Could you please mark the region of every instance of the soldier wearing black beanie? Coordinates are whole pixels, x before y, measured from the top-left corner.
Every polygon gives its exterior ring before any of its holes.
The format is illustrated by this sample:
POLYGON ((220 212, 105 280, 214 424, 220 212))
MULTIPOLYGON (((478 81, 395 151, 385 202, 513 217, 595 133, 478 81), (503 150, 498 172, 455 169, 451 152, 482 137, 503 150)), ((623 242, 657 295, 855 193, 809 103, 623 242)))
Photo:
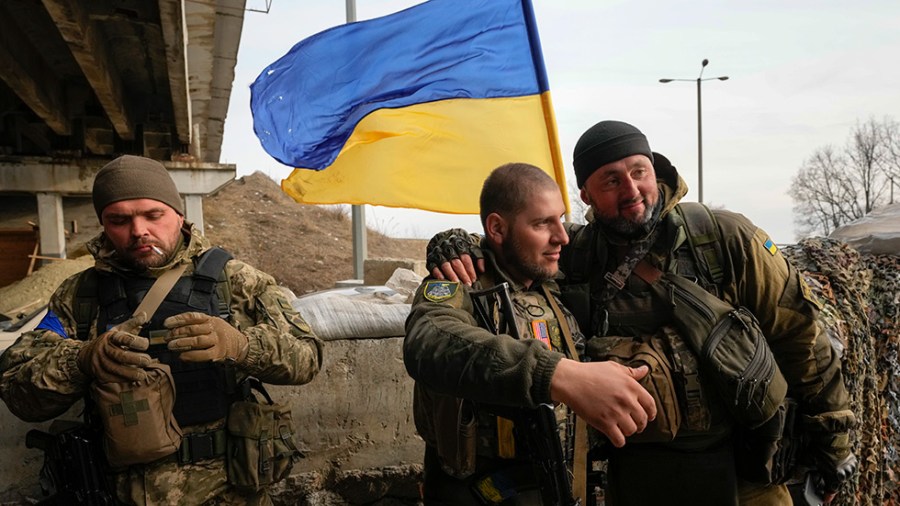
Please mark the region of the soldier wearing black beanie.
POLYGON ((574 152, 574 166, 578 188, 582 188, 590 175, 601 166, 637 154, 642 154, 646 156, 653 162, 653 155, 646 137, 639 129, 627 123, 613 120, 606 120, 598 123, 586 131, 580 138, 576 144, 574 152))

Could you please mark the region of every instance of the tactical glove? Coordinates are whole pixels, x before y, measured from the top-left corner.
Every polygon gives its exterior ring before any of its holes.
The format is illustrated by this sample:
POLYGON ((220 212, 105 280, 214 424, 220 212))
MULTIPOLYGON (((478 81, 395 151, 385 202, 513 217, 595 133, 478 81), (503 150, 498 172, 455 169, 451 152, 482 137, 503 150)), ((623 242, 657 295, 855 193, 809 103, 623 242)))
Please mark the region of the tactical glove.
POLYGON ((222 318, 195 312, 189 312, 169 317, 164 322, 164 326, 171 331, 165 338, 169 350, 180 352, 180 359, 189 362, 218 362, 230 359, 240 363, 246 358, 249 347, 248 338, 222 318))
POLYGON ((457 258, 463 254, 468 254, 475 260, 483 258, 483 253, 480 247, 480 236, 476 234, 471 234, 460 228, 455 228, 437 234, 430 240, 426 248, 426 267, 429 272, 443 264, 457 258))
POLYGON ((814 465, 824 481, 824 490, 827 495, 836 492, 842 483, 855 473, 858 463, 856 457, 851 451, 850 439, 848 430, 854 426, 856 422, 855 417, 850 410, 827 412, 812 416, 802 416, 802 422, 809 438, 808 451, 814 465))
POLYGON ((141 381, 146 378, 146 372, 141 368, 150 364, 152 360, 148 354, 137 352, 149 349, 149 342, 147 338, 138 336, 141 326, 147 322, 147 316, 143 312, 113 328, 96 338, 85 342, 79 351, 77 357, 77 363, 80 370, 86 375, 93 378, 102 383, 112 383, 141 381))

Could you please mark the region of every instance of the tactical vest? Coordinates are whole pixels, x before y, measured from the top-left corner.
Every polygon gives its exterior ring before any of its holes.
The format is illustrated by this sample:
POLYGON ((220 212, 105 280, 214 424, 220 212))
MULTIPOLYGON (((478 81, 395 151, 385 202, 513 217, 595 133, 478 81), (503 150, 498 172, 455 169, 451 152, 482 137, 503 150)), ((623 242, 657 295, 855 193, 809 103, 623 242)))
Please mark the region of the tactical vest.
MULTIPOLYGON (((708 394, 713 389, 702 381, 696 357, 673 328, 671 301, 654 296, 645 282, 632 272, 625 285, 609 302, 603 303, 600 296, 607 282, 604 276, 609 268, 608 258, 597 258, 606 251, 600 250, 597 244, 598 236, 591 227, 583 227, 574 233, 565 256, 560 261, 566 275, 561 284, 562 299, 583 327, 589 329, 591 337, 616 336, 630 336, 638 340, 661 339, 671 362, 673 379, 682 391, 679 395, 684 415, 679 433, 683 435, 706 432, 714 425, 723 421, 724 411, 708 394)), ((667 269, 696 283, 714 295, 719 296, 724 278, 723 257, 720 233, 714 217, 707 207, 698 203, 681 203, 676 205, 667 221, 660 222, 660 226, 672 226, 660 233, 679 234, 673 238, 677 247, 667 269)))
MULTIPOLYGON (((560 324, 551 306, 542 292, 535 290, 510 291, 513 321, 507 322, 497 299, 488 308, 488 313, 493 320, 494 329, 509 329, 510 323, 515 326, 519 339, 537 339, 550 349, 569 356, 560 324)), ((489 415, 480 411, 477 413, 478 425, 478 437, 476 445, 478 455, 510 459, 524 457, 521 449, 523 445, 517 444, 513 423, 505 418, 489 415)), ((578 329, 574 317, 564 307, 560 307, 573 334, 572 338, 579 354, 583 348, 584 337, 578 329)), ((572 431, 568 430, 573 420, 567 421, 566 430, 561 431, 566 458, 570 461, 573 448, 572 431)), ((558 418, 567 415, 565 406, 560 404, 557 408, 558 418)), ((493 285, 488 276, 483 276, 482 287, 493 285)), ((569 357, 577 360, 579 357, 569 357)))
MULTIPOLYGON (((231 315, 230 306, 231 297, 229 283, 223 267, 233 257, 223 249, 211 248, 196 258, 193 273, 181 277, 140 332, 140 336, 149 337, 151 344, 148 354, 169 366, 175 381, 176 397, 173 413, 180 426, 184 427, 210 422, 224 418, 234 394, 234 370, 222 363, 192 363, 181 361, 177 353, 169 351, 162 337, 167 332, 162 323, 167 317, 186 312, 199 312, 229 320, 231 315)), ((78 340, 89 340, 92 322, 96 321, 96 335, 100 335, 112 327, 129 319, 156 279, 146 277, 124 276, 89 268, 82 275, 76 292, 75 315, 78 340)))

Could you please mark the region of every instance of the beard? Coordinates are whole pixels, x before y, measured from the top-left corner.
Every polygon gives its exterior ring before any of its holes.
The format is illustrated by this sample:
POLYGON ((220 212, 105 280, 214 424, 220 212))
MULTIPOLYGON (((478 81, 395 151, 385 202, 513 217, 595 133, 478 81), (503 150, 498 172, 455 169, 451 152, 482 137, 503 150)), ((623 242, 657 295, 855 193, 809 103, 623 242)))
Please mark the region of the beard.
POLYGON ((635 219, 629 219, 622 216, 609 217, 601 214, 594 208, 594 215, 597 222, 606 230, 622 238, 631 240, 641 238, 648 234, 652 228, 655 215, 660 208, 661 199, 653 206, 645 206, 644 212, 635 219))
POLYGON ((507 269, 516 273, 524 279, 529 279, 535 284, 551 279, 555 276, 558 271, 558 267, 556 264, 552 267, 546 267, 528 260, 520 254, 522 250, 520 242, 514 234, 510 236, 509 240, 502 243, 502 251, 505 264, 507 269))
POLYGON ((117 251, 119 257, 130 267, 139 272, 143 272, 155 267, 159 267, 167 263, 172 254, 165 245, 151 241, 136 240, 131 242, 126 249, 117 251), (146 255, 138 256, 131 249, 146 245, 154 246, 163 252, 160 254, 154 251, 146 255))

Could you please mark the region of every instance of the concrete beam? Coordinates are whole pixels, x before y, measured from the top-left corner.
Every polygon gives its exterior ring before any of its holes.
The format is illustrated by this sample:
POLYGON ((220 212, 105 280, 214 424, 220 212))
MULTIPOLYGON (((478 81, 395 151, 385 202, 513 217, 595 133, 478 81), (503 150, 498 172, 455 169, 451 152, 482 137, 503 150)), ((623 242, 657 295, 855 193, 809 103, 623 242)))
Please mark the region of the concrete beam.
POLYGON ((202 204, 202 197, 199 195, 194 195, 188 194, 184 196, 185 208, 185 216, 186 220, 192 223, 205 235, 204 220, 202 204))
POLYGON ((62 199, 59 193, 38 192, 37 197, 38 219, 40 242, 40 254, 47 257, 66 258, 65 232, 62 199))
MULTIPOLYGON (((67 195, 90 195, 94 177, 101 165, 90 167, 82 165, 56 164, 49 160, 44 162, 30 163, 16 163, 0 162, 0 191, 36 193, 43 192, 51 192, 67 195)), ((236 166, 232 164, 164 162, 181 194, 205 195, 214 191, 235 178, 236 166)))
POLYGON ((3 70, 0 76, 10 89, 43 121, 58 135, 71 135, 71 127, 64 113, 63 85, 41 56, 28 42, 28 37, 20 30, 12 16, 0 5, 0 66, 3 70))
POLYGON ((76 0, 42 0, 45 8, 57 27, 62 37, 67 43, 74 57, 94 91, 106 114, 121 139, 134 140, 134 120, 125 112, 129 109, 124 99, 123 86, 115 65, 102 35, 90 20, 84 3, 76 0))
POLYGON ((188 40, 183 5, 184 1, 158 0, 162 32, 165 43, 166 61, 173 107, 175 127, 180 142, 186 145, 191 143, 191 103, 189 93, 187 70, 188 66, 186 57, 188 40))

